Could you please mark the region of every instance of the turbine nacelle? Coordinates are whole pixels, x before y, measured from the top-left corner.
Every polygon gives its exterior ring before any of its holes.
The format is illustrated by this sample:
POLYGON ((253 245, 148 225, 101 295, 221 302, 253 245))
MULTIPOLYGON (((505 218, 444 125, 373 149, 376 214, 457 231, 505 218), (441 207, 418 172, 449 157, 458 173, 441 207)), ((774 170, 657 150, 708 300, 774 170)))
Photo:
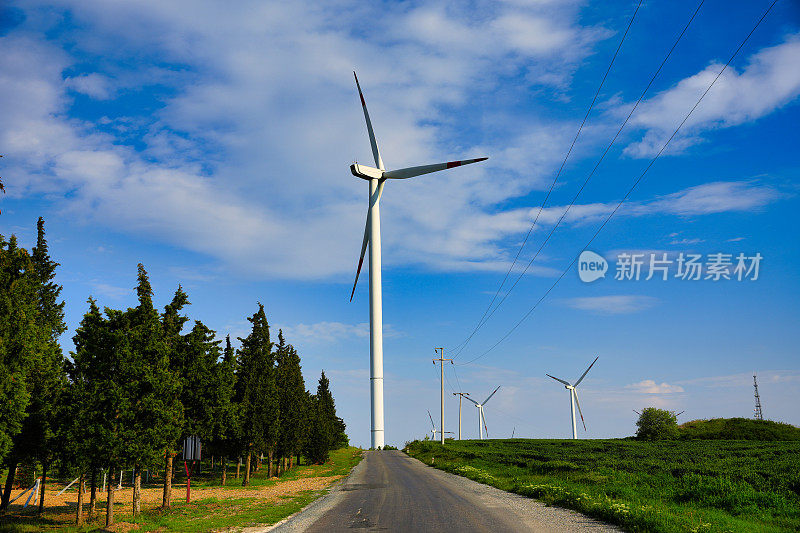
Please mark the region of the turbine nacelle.
POLYGON ((351 173, 355 176, 366 180, 375 179, 379 179, 383 178, 384 173, 382 170, 355 162, 350 167, 351 173))

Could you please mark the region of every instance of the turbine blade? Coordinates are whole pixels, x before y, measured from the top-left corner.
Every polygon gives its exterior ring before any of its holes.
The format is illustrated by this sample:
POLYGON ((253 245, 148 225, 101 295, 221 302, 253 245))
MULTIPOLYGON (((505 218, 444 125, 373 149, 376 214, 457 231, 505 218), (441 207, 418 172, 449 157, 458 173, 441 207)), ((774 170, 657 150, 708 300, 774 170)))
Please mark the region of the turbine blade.
POLYGON ((471 402, 477 406, 478 405, 479 405, 476 401, 471 398, 467 396, 463 396, 463 398, 471 402))
POLYGON ((448 169, 487 160, 487 156, 475 159, 456 161, 411 167, 384 172, 382 177, 393 179, 405 179, 425 174, 448 169))
POLYGON ((499 390, 500 386, 498 386, 482 403, 482 405, 485 405, 494 394, 499 390))
POLYGON ((578 387, 578 385, 584 378, 588 372, 596 362, 599 358, 599 356, 595 358, 595 359, 589 366, 579 379, 577 381, 574 386, 578 387))
POLYGON ((360 87, 355 70, 354 75, 358 90, 364 114, 373 155, 376 167, 381 170, 384 170, 384 166, 380 155, 373 129, 363 94, 360 87))
POLYGON ((565 385, 569 386, 571 385, 567 382, 561 379, 548 374, 546 374, 547 376, 552 378, 553 379, 560 382, 565 385))
POLYGON ((574 395, 576 403, 584 428, 585 432, 586 431, 586 427, 584 417, 583 417, 576 389, 572 389, 572 392, 574 395))
MULTIPOLYGON (((362 266, 368 242, 369 242, 370 222, 369 210, 368 210, 364 233, 360 255, 353 287, 351 292, 350 301, 352 302, 362 266)), ((373 202, 377 202, 380 199, 385 182, 382 178, 378 183, 375 194, 370 199, 370 206, 373 202)))
POLYGON ((483 420, 483 424, 487 439, 489 437, 487 424, 486 423, 485 417, 485 413, 483 409, 481 409, 481 415, 483 420))
POLYGON ((435 432, 435 425, 430 412, 429 410, 427 411, 432 425, 432 427, 434 430, 435 432))
POLYGON ((364 233, 361 250, 353 287, 351 293, 350 302, 352 302, 362 266, 366 250, 369 240, 369 233, 370 225, 369 214, 368 212, 364 233))

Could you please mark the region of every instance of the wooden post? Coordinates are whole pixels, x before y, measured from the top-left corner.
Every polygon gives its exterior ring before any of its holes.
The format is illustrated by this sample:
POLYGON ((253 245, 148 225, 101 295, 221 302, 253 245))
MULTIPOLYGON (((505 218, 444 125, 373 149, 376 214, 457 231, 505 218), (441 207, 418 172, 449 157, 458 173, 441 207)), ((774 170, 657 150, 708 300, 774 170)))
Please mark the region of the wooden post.
POLYGON ((90 484, 91 489, 90 496, 90 507, 89 514, 90 518, 93 518, 96 512, 96 504, 97 482, 97 469, 92 466, 92 471, 91 475, 90 484))
POLYGON ((165 473, 163 489, 162 506, 164 508, 169 508, 171 505, 171 492, 173 464, 173 455, 168 449, 165 453, 165 473))
POLYGON ((139 515, 141 511, 141 481, 142 477, 141 473, 141 469, 135 467, 135 471, 133 487, 133 513, 134 517, 139 515))
POLYGON ((78 487, 78 495, 76 515, 76 525, 81 526, 84 521, 83 512, 84 494, 81 489, 81 485, 84 479, 84 473, 82 469, 79 476, 78 487))
POLYGON ((46 461, 43 465, 42 480, 40 487, 39 498, 39 504, 37 513, 40 515, 42 514, 44 508, 45 492, 45 488, 47 472, 49 464, 46 461))
POLYGON ((247 486, 249 482, 250 476, 251 457, 251 453, 248 452, 247 457, 246 455, 245 469, 244 478, 242 484, 242 486, 247 486))
POLYGON ((106 518, 106 522, 105 524, 106 528, 110 527, 114 522, 114 508, 113 510, 114 500, 115 484, 112 482, 114 481, 112 477, 114 470, 113 466, 109 468, 109 476, 107 488, 106 518))

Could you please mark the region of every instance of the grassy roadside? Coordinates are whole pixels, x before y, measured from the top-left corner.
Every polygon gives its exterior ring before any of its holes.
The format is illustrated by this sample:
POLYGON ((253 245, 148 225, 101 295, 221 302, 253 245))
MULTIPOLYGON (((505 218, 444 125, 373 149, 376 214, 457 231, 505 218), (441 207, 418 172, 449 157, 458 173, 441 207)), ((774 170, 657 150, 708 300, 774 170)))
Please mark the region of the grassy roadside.
POLYGON ((514 439, 485 441, 449 441, 444 445, 420 440, 410 443, 405 451, 428 465, 512 492, 539 499, 547 503, 573 509, 632 531, 673 532, 759 531, 764 532, 800 530, 800 442, 706 441, 676 441, 655 443, 621 440, 566 441, 514 439))
MULTIPOLYGON (((278 478, 267 478, 264 469, 254 473, 249 487, 241 487, 238 481, 230 478, 225 488, 212 479, 192 481, 192 501, 188 505, 185 501, 185 485, 173 485, 173 507, 166 512, 158 508, 160 493, 158 487, 146 488, 143 495, 144 502, 141 515, 134 521, 130 513, 130 490, 118 491, 115 497, 115 522, 110 531, 164 531, 203 532, 225 530, 236 530, 243 527, 272 524, 298 511, 326 492, 331 483, 347 475, 361 459, 361 450, 353 447, 333 451, 329 461, 323 465, 298 466, 278 478)), ((102 530, 106 497, 98 500, 99 513, 94 522, 79 528, 74 525, 76 498, 73 493, 66 501, 47 507, 41 518, 37 518, 31 508, 25 510, 13 505, 10 512, 0 518, 0 532, 30 532, 47 531, 82 532, 102 530)))

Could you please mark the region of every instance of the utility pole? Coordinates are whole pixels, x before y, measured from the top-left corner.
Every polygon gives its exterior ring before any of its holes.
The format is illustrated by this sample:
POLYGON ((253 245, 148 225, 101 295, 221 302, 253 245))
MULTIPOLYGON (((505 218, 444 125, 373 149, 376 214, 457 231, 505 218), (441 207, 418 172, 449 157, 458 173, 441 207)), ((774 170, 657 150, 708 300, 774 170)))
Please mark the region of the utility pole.
POLYGON ((464 396, 469 396, 469 393, 459 392, 454 392, 453 395, 455 395, 459 396, 459 412, 458 435, 458 440, 460 441, 462 437, 461 436, 461 422, 462 404, 462 400, 464 396))
POLYGON ((763 415, 762 410, 758 388, 756 374, 753 375, 754 380, 755 400, 755 407, 754 411, 755 415, 755 419, 759 420, 763 420, 763 415))
POLYGON ((444 445, 444 385, 443 387, 444 379, 443 362, 450 361, 452 365, 452 359, 444 359, 443 354, 444 348, 440 347, 441 348, 435 348, 435 352, 439 355, 439 359, 434 359, 433 364, 435 365, 437 361, 440 363, 441 371, 440 383, 441 389, 440 415, 441 433, 441 444, 444 445))

